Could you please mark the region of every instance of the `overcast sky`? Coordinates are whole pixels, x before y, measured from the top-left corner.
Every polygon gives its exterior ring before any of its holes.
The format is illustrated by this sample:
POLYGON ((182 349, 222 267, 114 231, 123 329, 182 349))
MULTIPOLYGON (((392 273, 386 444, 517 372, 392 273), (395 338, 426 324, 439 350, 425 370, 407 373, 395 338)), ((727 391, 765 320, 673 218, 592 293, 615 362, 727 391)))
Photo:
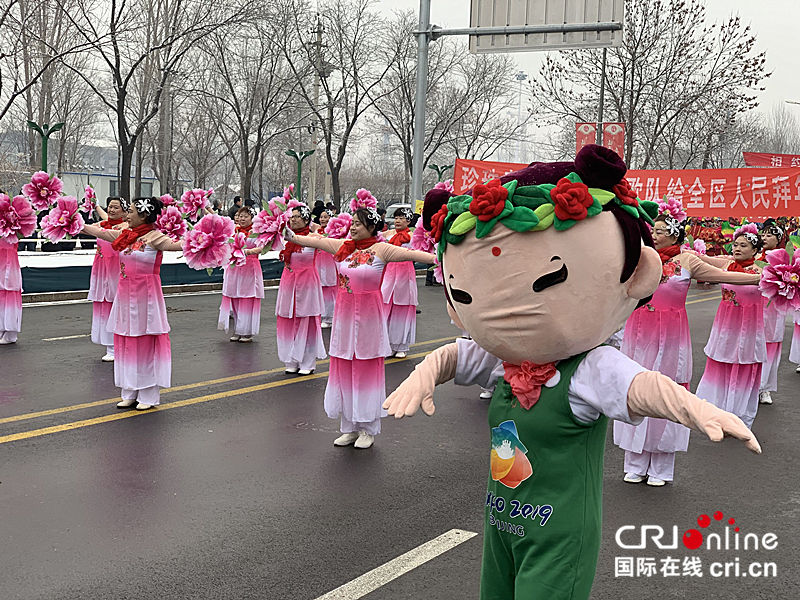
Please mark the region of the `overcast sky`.
MULTIPOLYGON (((757 49, 767 51, 767 69, 774 73, 766 82, 766 91, 760 95, 761 110, 786 100, 800 101, 800 0, 706 0, 708 19, 720 21, 738 12, 744 23, 750 23, 757 36, 757 49)), ((469 25, 470 0, 431 0, 431 22, 444 27, 464 27, 469 25)), ((531 74, 537 72, 543 53, 515 53, 515 58, 521 69, 531 74)), ((388 12, 393 10, 412 9, 418 14, 419 0, 380 0, 381 11, 388 12)), ((800 106, 795 106, 796 111, 800 112, 800 106)))

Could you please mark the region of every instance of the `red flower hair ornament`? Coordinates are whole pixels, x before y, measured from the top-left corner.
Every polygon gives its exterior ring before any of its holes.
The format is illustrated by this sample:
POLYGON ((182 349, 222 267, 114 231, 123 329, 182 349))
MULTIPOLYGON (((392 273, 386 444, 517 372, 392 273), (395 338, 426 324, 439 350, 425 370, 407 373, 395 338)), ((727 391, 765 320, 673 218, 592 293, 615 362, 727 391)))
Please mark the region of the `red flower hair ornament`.
POLYGON ((588 185, 578 182, 573 182, 566 178, 561 178, 555 188, 551 189, 550 194, 555 206, 555 216, 562 221, 570 220, 571 219, 577 221, 584 220, 588 214, 587 210, 594 203, 594 199, 589 191, 588 185))
POLYGON ((505 202, 508 197, 508 190, 501 185, 500 179, 493 179, 485 185, 476 185, 473 190, 473 199, 469 206, 469 212, 474 215, 481 221, 487 222, 500 215, 503 211, 505 207, 505 202))
POLYGON ((437 243, 441 240, 444 229, 444 223, 449 213, 448 205, 443 205, 436 214, 433 215, 431 219, 431 232, 434 238, 437 243))

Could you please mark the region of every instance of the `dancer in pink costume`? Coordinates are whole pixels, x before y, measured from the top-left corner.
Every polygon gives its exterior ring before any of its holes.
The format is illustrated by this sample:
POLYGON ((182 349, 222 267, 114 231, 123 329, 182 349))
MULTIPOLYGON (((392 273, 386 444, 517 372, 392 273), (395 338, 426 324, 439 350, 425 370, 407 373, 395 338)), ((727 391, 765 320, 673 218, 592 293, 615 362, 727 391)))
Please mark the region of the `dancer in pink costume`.
POLYGON ((795 311, 793 319, 793 325, 794 323, 792 340, 790 350, 789 360, 793 363, 798 364, 795 371, 800 374, 800 311, 795 311))
MULTIPOLYGON (((332 256, 324 251, 316 254, 316 266, 319 273, 323 293, 324 309, 321 320, 321 326, 323 329, 331 327, 335 306, 335 300, 338 287, 338 276, 336 266, 332 256)), ((321 213, 319 217, 319 226, 314 232, 320 235, 325 235, 325 228, 330 220, 331 216, 326 210, 321 213)))
MULTIPOLYGON (((106 347, 106 354, 100 359, 104 362, 114 362, 114 333, 108 330, 108 323, 113 303, 117 290, 120 269, 119 252, 113 249, 111 243, 103 239, 98 239, 94 261, 92 266, 88 299, 93 302, 93 311, 91 335, 91 342, 106 347)), ((104 220, 96 225, 104 229, 122 230, 128 227, 125 218, 128 207, 126 201, 117 197, 108 197, 107 202, 107 212, 97 205, 96 210, 104 220)))
POLYGON ((18 245, 16 241, 10 243, 0 237, 0 345, 12 344, 17 341, 18 334, 21 330, 22 310, 22 279, 18 256, 18 245))
MULTIPOLYGON (((316 250, 311 247, 303 247, 290 241, 279 255, 286 265, 281 276, 276 304, 278 357, 286 366, 285 372, 289 374, 310 375, 315 369, 317 359, 322 359, 326 357, 321 330, 321 318, 324 308, 324 302, 320 277, 315 265, 316 250)), ((311 213, 307 205, 293 206, 288 229, 301 236, 308 235, 311 213)))
MULTIPOLYGON (((685 303, 692 278, 708 282, 757 286, 760 275, 726 271, 707 264, 694 255, 680 251, 686 232, 681 223, 670 214, 662 214, 655 219, 653 230, 654 245, 662 261, 662 275, 661 282, 651 301, 633 312, 626 322, 621 351, 647 369, 660 372, 688 390, 692 372, 692 356, 691 339, 685 303)), ((674 479, 675 452, 687 452, 690 429, 670 420, 645 417, 640 425, 614 421, 614 442, 625 450, 624 467, 626 483, 639 483, 647 477, 647 485, 662 486, 674 479)))
MULTIPOLYGON (((777 391, 777 373, 781 357, 782 346, 785 330, 786 312, 778 308, 776 303, 763 298, 764 310, 764 318, 767 352, 767 359, 762 368, 762 376, 759 394, 759 403, 764 404, 773 404, 771 393, 777 391)), ((785 231, 772 219, 767 219, 762 227, 761 234, 763 245, 763 251, 757 260, 766 261, 766 254, 770 251, 785 246, 785 231)))
MULTIPOLYGON (((416 331, 417 284, 414 263, 409 261, 387 264, 384 274, 381 290, 387 313, 387 324, 390 347, 396 358, 404 358, 415 341, 416 331)), ((413 211, 409 208, 401 208, 394 212, 395 229, 388 242, 396 247, 410 248, 411 240, 411 233, 409 226, 413 219, 413 211)))
POLYGON ((320 249, 334 255, 338 272, 338 291, 331 335, 329 380, 326 387, 324 405, 329 418, 340 418, 342 435, 333 442, 337 446, 353 445, 358 448, 370 448, 381 428, 380 419, 388 413, 381 407, 385 399, 385 380, 384 359, 391 353, 386 322, 386 309, 381 292, 381 280, 387 265, 393 262, 412 261, 433 264, 434 255, 377 241, 376 235, 383 229, 383 220, 373 208, 362 208, 355 211, 350 231, 351 239, 343 240, 318 237, 295 236, 287 229, 287 238, 301 246, 320 249))
POLYGON ((129 228, 124 230, 105 229, 87 224, 82 232, 112 243, 113 250, 119 251, 120 271, 118 287, 109 318, 108 330, 114 332, 115 362, 115 385, 121 388, 122 401, 117 404, 120 409, 135 406, 139 410, 146 410, 160 403, 160 388, 170 387, 171 377, 171 353, 169 327, 160 279, 160 268, 163 251, 181 251, 183 247, 155 229, 154 223, 163 206, 158 198, 140 198, 135 200, 127 216, 129 228))
POLYGON ((235 215, 236 233, 243 233, 246 237, 246 262, 243 266, 229 265, 225 268, 223 281, 222 298, 217 329, 229 332, 231 318, 233 318, 233 333, 229 341, 247 343, 252 342, 252 337, 260 332, 261 301, 264 297, 263 274, 259 257, 263 248, 256 246, 255 239, 250 239, 253 218, 257 213, 254 206, 240 208, 235 215))
MULTIPOLYGON (((761 382, 762 365, 767 359, 763 303, 761 292, 756 286, 730 286, 722 284, 722 297, 705 351, 707 358, 705 370, 696 391, 696 395, 737 416, 750 428, 756 416, 758 405, 758 394, 761 382)), ((704 258, 704 261, 723 267, 728 271, 760 274, 761 269, 754 264, 757 252, 761 249, 762 242, 755 225, 749 224, 735 231, 732 252, 732 260, 721 258, 704 258)))

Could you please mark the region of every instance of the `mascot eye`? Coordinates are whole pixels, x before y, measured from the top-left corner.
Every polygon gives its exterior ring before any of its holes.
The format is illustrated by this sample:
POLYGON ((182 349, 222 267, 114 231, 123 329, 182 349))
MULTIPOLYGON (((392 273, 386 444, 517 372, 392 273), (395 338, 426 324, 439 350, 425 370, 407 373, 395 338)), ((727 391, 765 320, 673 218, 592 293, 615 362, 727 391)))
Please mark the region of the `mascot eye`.
MULTIPOLYGON (((568 276, 568 270, 566 265, 564 264, 561 268, 556 271, 548 273, 540 277, 534 282, 532 287, 534 292, 540 292, 550 287, 563 282, 567 280, 568 276)), ((559 257, 553 257, 551 261, 559 259, 559 257)))

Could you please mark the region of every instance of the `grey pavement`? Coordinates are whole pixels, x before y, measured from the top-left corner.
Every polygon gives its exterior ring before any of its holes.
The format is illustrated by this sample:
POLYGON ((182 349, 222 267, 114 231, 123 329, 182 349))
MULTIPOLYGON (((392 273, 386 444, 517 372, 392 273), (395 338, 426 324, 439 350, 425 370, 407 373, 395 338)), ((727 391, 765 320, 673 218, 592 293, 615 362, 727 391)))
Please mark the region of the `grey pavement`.
MULTIPOLYGON (((169 297, 174 386, 191 386, 164 394, 164 407, 177 406, 115 421, 113 366, 99 361, 104 351, 84 337, 51 341, 45 339, 89 334, 92 305, 84 303, 25 308, 19 344, 0 348, 0 600, 23 599, 245 599, 312 600, 455 527, 481 534, 365 596, 368 600, 414 598, 460 600, 478 597, 488 451, 487 403, 478 399, 479 390, 445 385, 437 390, 435 416, 383 420, 383 431, 370 450, 332 447, 339 426, 322 411, 325 377, 296 379, 279 372, 252 374, 281 368, 275 352, 274 291, 268 291, 262 308, 262 332, 251 345, 231 343, 216 327, 219 294, 169 297), (19 420, 12 418, 86 403, 97 405, 19 420), (19 439, 7 437, 32 430, 39 435, 19 439), (236 391, 258 385, 258 391, 236 391)), ((622 483, 622 452, 608 440, 605 465, 603 542, 592 598, 800 598, 798 564, 800 377, 787 360, 791 331, 788 326, 775 404, 760 408, 754 427, 765 453, 753 456, 735 439, 715 444, 693 432, 688 453, 678 455, 675 483, 662 488, 622 483), (619 526, 652 524, 681 533, 695 525, 697 516, 718 510, 735 519, 742 532, 777 533, 777 550, 703 551, 618 548, 614 538, 619 526), (615 577, 615 558, 629 556, 656 560, 702 556, 704 577, 615 577), (709 577, 708 564, 736 560, 742 563, 775 562, 777 578, 709 577)), ((446 315, 441 289, 421 286, 416 353, 428 352, 458 333, 446 315)), ((718 301, 718 289, 692 288, 689 309, 694 348, 694 386, 702 373, 705 345, 718 301)), ((420 357, 387 364, 387 390, 404 380, 420 357)))

